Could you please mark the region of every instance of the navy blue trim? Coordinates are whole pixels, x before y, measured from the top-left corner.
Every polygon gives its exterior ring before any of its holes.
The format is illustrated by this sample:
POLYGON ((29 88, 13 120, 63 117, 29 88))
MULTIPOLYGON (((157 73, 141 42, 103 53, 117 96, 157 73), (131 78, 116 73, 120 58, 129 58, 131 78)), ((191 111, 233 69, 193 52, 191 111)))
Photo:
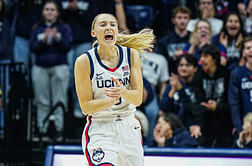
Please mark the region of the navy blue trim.
MULTIPOLYGON (((165 157, 166 156, 187 157, 216 157, 233 158, 248 159, 252 160, 252 149, 247 149, 227 148, 217 148, 219 149, 211 148, 159 148, 155 147, 153 148, 145 147, 144 150, 144 155, 147 156, 161 156, 165 157)), ((53 162, 53 156, 56 154, 83 154, 82 146, 78 145, 55 145, 53 146, 48 146, 46 150, 44 166, 52 166, 53 162)), ((104 164, 106 163, 102 163, 100 164, 104 164)))
POLYGON ((131 54, 130 49, 131 48, 127 47, 127 54, 128 60, 129 68, 131 68, 131 54))
MULTIPOLYGON (((89 152, 88 149, 88 144, 90 143, 90 139, 89 132, 88 134, 91 125, 92 123, 92 116, 88 116, 87 118, 89 119, 88 125, 87 132, 87 133, 86 132, 85 135, 86 138, 86 135, 87 134, 88 140, 88 142, 86 144, 86 150, 84 150, 88 152, 87 156, 88 154, 89 158, 89 159, 86 160, 90 160, 91 164, 93 164, 95 166, 95 165, 92 161, 92 157, 91 157, 89 152)), ((86 131, 84 131, 85 133, 86 131)), ((88 162, 89 164, 89 161, 88 162)))
MULTIPOLYGON (((102 67, 111 72, 112 71, 108 69, 110 68, 106 66, 102 63, 98 54, 98 50, 96 46, 94 49, 95 55, 98 61, 98 62, 102 67)), ((119 68, 123 61, 123 53, 122 49, 118 44, 117 46, 119 50, 119 53, 120 57, 118 65, 114 68, 118 69, 119 68)))
POLYGON ((219 149, 211 148, 144 148, 144 155, 147 156, 180 156, 185 157, 183 156, 200 157, 230 157, 235 158, 252 158, 252 150, 250 149, 246 149, 226 148, 217 148, 219 149))
POLYGON ((44 164, 44 166, 53 166, 52 163, 53 165, 54 151, 54 147, 52 146, 48 146, 46 149, 45 159, 44 164))
POLYGON ((94 73, 94 66, 93 61, 90 54, 88 53, 90 52, 86 52, 86 54, 87 54, 89 59, 91 72, 90 77, 91 81, 92 80, 94 73))
POLYGON ((106 165, 106 166, 110 165, 111 166, 115 166, 111 163, 107 162, 106 163, 102 163, 97 165, 97 166, 101 166, 106 165))
MULTIPOLYGON (((144 151, 145 156, 168 156, 172 155, 181 156, 201 156, 205 157, 212 156, 223 156, 247 158, 252 158, 252 149, 247 149, 227 148, 173 148, 159 148, 155 147, 151 148, 150 147, 146 147, 145 146, 144 151)), ((46 150, 45 159, 50 159, 49 155, 60 154, 83 154, 82 146, 80 145, 49 145, 46 150)))
POLYGON ((123 61, 123 51, 121 46, 117 45, 117 46, 119 49, 120 58, 117 68, 119 68, 123 61))

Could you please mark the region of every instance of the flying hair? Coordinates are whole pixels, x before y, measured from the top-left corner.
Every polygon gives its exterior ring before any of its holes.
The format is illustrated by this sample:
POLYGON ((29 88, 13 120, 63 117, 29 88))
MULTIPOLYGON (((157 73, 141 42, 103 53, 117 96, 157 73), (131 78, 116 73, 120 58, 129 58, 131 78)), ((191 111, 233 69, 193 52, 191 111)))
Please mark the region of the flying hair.
MULTIPOLYGON (((140 52, 148 51, 152 51, 152 50, 154 46, 154 41, 155 37, 152 29, 148 29, 147 28, 143 29, 137 33, 129 34, 125 34, 119 33, 115 44, 135 49, 139 51, 140 52)), ((94 18, 94 19, 92 23, 92 31, 94 28, 94 26, 98 17, 100 14, 94 18)), ((92 47, 94 47, 97 43, 98 45, 98 42, 97 40, 93 42, 92 47)), ((111 15, 110 13, 109 15, 111 15)))

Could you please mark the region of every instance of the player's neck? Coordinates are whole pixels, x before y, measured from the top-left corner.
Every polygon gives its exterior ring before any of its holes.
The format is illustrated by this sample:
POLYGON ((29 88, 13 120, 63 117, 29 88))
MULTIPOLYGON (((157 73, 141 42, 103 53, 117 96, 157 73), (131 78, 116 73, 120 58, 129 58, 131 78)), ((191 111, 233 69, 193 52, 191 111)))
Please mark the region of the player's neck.
POLYGON ((118 50, 116 46, 110 46, 112 47, 104 46, 98 46, 98 54, 101 60, 102 59, 108 59, 106 60, 111 59, 115 57, 118 56, 118 50))

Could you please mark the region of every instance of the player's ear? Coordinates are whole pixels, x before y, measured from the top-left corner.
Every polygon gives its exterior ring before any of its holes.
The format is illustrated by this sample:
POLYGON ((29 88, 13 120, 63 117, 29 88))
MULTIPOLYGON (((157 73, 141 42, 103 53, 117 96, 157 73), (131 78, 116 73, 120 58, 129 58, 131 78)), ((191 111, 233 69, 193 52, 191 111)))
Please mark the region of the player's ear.
POLYGON ((91 36, 94 37, 96 37, 96 33, 92 30, 91 32, 91 36))

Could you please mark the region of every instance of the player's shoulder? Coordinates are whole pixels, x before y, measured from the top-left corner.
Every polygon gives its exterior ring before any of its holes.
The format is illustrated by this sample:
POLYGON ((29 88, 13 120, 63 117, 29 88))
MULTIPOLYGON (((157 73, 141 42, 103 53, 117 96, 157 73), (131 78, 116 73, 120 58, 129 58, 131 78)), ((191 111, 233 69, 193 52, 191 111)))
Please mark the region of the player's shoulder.
POLYGON ((83 54, 79 56, 76 60, 75 64, 85 65, 89 64, 89 60, 88 53, 83 53, 83 54))

